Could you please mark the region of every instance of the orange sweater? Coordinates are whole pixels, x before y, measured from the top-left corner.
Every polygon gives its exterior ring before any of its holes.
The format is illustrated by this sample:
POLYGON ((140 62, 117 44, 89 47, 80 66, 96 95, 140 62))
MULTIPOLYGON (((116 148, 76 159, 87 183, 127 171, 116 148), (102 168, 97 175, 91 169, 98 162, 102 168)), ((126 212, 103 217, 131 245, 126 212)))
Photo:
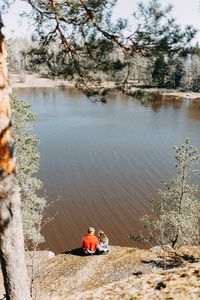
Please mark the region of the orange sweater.
POLYGON ((97 249, 98 243, 98 239, 92 234, 88 234, 83 238, 82 242, 82 246, 84 250, 88 250, 95 251, 97 249))

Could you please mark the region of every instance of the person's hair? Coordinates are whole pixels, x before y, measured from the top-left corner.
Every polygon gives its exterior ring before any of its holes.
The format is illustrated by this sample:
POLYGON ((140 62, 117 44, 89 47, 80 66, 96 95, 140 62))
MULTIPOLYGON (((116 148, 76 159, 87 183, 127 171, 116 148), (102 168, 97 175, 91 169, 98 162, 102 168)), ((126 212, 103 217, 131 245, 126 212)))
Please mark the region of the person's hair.
POLYGON ((95 230, 93 227, 89 227, 88 230, 88 234, 92 234, 90 233, 94 234, 95 230))
POLYGON ((106 242, 107 238, 107 237, 103 231, 101 230, 99 230, 98 233, 98 239, 100 244, 104 244, 106 242))

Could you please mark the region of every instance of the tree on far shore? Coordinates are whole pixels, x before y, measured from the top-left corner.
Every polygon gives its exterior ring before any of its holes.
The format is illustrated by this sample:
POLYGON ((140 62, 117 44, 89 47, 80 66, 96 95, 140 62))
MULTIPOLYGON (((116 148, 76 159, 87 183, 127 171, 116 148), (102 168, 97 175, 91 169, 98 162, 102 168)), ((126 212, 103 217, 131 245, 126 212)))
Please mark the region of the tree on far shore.
POLYGON ((161 54, 156 60, 154 66, 153 72, 152 73, 152 77, 154 81, 158 86, 158 87, 162 87, 164 85, 165 81, 165 76, 167 73, 167 63, 166 63, 163 55, 161 54))

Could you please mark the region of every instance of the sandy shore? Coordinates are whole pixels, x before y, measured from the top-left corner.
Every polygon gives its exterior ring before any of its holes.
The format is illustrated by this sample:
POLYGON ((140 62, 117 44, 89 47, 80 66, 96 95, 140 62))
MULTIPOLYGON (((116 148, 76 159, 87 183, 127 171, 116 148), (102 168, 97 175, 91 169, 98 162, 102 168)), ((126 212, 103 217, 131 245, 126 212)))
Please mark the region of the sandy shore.
MULTIPOLYGON (((75 87, 75 83, 64 80, 60 80, 60 79, 53 80, 45 78, 41 78, 38 74, 22 74, 10 73, 9 78, 10 86, 13 88, 52 88, 75 87)), ((169 89, 165 89, 151 88, 146 90, 153 92, 159 92, 160 94, 177 97, 179 98, 190 99, 196 99, 200 100, 200 93, 190 92, 182 92, 177 90, 169 89)), ((106 83, 107 87, 112 88, 114 87, 114 84, 110 82, 111 83, 106 83)), ((135 87, 131 88, 130 92, 133 92, 139 89, 139 87, 135 87)))
POLYGON ((60 80, 59 79, 53 80, 45 78, 41 78, 38 74, 20 74, 10 73, 9 76, 9 82, 11 87, 14 88, 59 88, 64 86, 69 87, 73 87, 76 85, 73 83, 68 81, 60 80))

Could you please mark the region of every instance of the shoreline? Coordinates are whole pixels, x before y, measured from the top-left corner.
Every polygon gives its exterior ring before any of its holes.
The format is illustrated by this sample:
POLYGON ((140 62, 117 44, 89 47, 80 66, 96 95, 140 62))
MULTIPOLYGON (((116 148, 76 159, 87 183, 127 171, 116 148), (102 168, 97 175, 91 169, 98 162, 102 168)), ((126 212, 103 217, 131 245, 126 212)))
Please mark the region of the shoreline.
MULTIPOLYGON (((43 78, 39 76, 39 75, 35 73, 31 74, 20 74, 12 73, 12 71, 9 75, 9 82, 10 86, 12 89, 19 88, 75 88, 75 82, 70 82, 66 80, 57 79, 53 80, 47 78, 43 78)), ((191 100, 200 100, 200 92, 183 92, 178 90, 162 88, 142 88, 142 84, 141 87, 137 86, 138 87, 133 87, 129 89, 129 93, 133 93, 137 91, 142 89, 142 90, 150 92, 158 93, 164 96, 171 96, 177 98, 191 100)), ((107 88, 114 88, 115 87, 113 82, 107 82, 103 85, 105 86, 105 84, 107 88)))

